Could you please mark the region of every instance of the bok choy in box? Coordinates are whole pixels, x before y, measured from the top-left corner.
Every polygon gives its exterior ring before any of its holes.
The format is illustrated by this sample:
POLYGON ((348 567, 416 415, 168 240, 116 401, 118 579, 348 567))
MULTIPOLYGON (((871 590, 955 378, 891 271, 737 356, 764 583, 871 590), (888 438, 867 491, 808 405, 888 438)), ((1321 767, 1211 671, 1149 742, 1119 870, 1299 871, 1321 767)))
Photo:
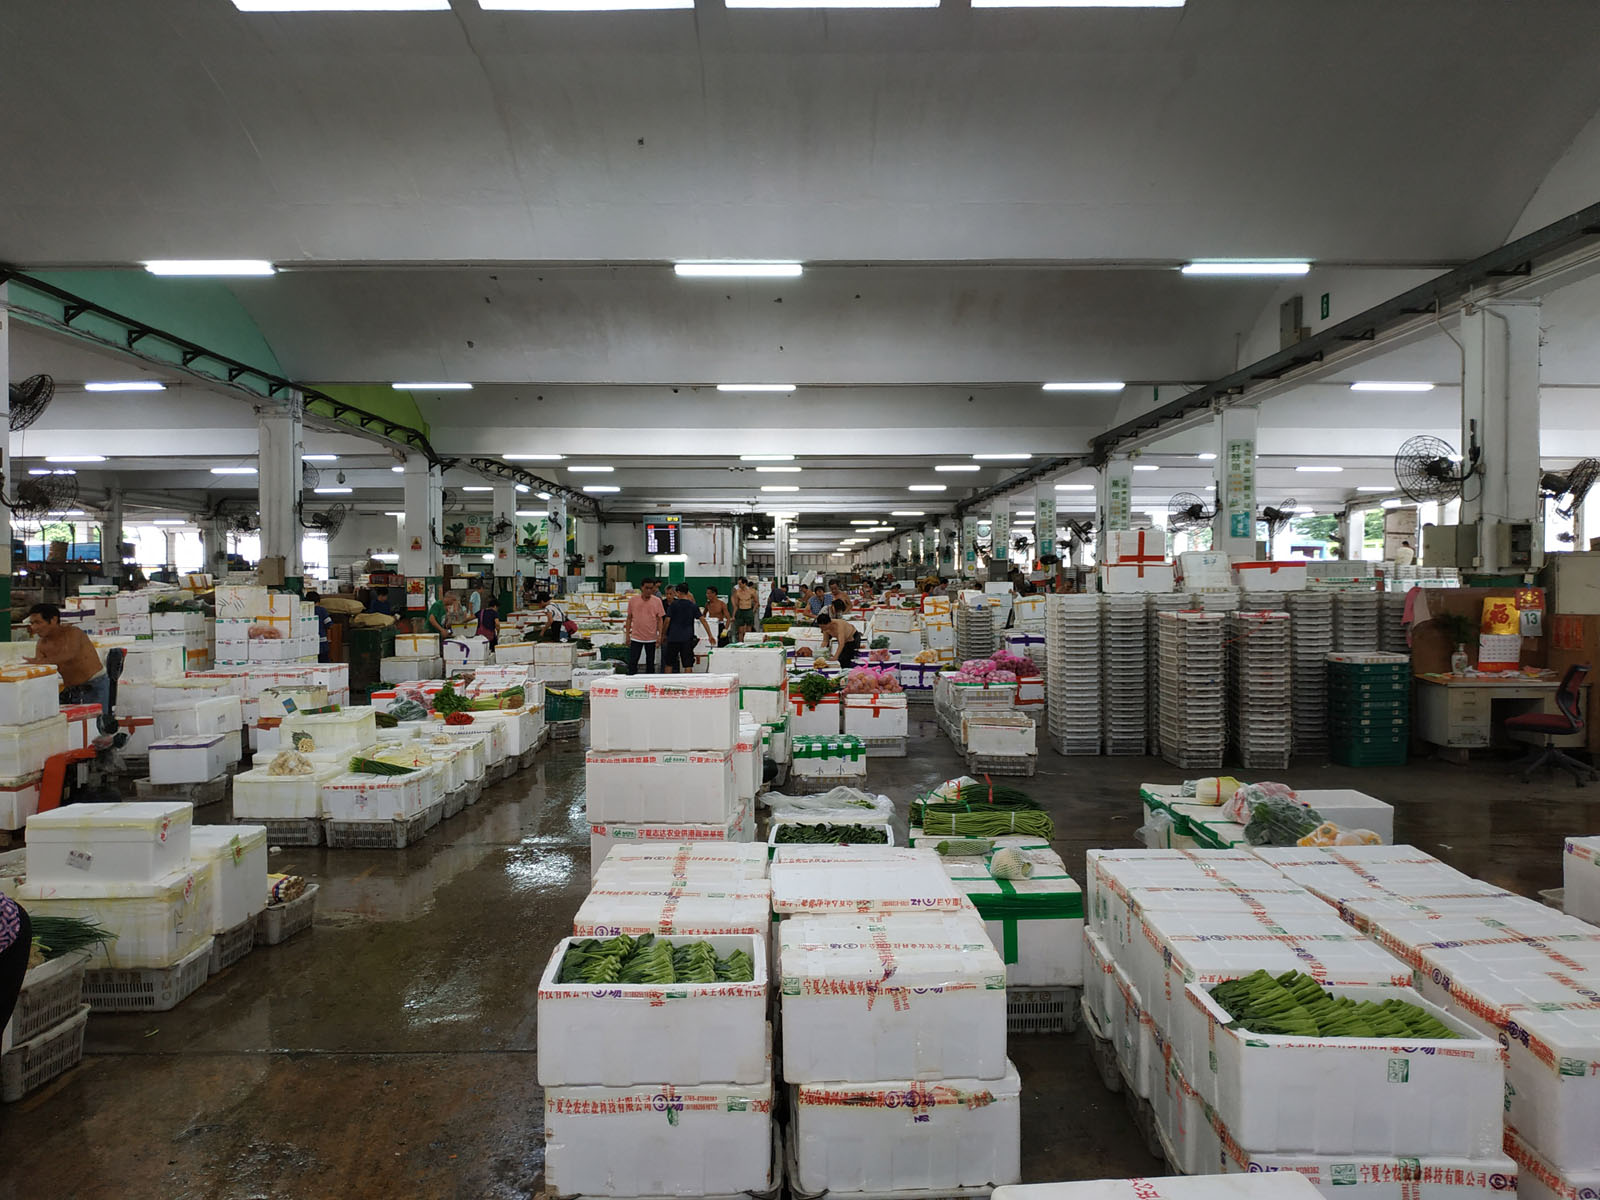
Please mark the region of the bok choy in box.
POLYGON ((767 970, 764 937, 749 934, 644 936, 562 940, 540 980, 538 995, 538 1078, 542 1086, 591 1085, 622 1086, 671 1080, 677 1083, 759 1083, 768 1078, 766 1031, 767 970))

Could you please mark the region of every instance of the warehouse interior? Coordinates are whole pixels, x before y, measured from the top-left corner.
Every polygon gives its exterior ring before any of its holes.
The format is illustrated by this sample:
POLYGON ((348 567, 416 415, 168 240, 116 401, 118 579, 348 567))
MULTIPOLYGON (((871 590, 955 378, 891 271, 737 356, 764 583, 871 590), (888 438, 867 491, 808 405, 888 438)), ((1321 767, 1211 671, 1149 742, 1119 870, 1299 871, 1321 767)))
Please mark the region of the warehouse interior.
MULTIPOLYGON (((1096 851, 1136 850, 1184 823, 1140 789, 1214 777, 1362 794, 1393 814, 1384 836, 1501 894, 1573 913, 1573 842, 1594 842, 1600 739, 1580 672, 1569 725, 1519 736, 1507 716, 1565 718, 1569 670, 1600 662, 1600 154, 1600 23, 1589 0, 1255 3, 1245 0, 140 0, 71 5, 19 0, 0 9, 0 342, 12 428, 0 468, 10 642, 31 642, 35 603, 128 652, 122 694, 167 682, 127 672, 161 630, 93 623, 96 601, 168 588, 205 626, 180 675, 226 674, 224 590, 394 598, 372 654, 343 610, 299 661, 349 665, 311 704, 387 713, 398 637, 430 637, 430 608, 448 594, 498 601, 501 644, 544 636, 548 591, 584 647, 562 673, 526 677, 546 702, 522 763, 412 845, 351 849, 264 836, 269 871, 315 885, 315 921, 280 945, 256 945, 174 1007, 89 1011, 73 1063, 0 1108, 0 1197, 655 1196, 552 1179, 552 1093, 540 1080, 541 979, 591 894, 598 692, 559 717, 553 690, 578 687, 571 663, 620 671, 640 585, 760 586, 756 630, 788 634, 787 582, 801 628, 812 583, 844 582, 852 630, 925 639, 893 654, 938 704, 902 701, 897 757, 872 757, 852 785, 892 800, 895 848, 915 838, 914 803, 961 776, 1020 787, 1054 825, 1046 849, 1088 890, 1096 851), (1221 586, 1182 583, 1195 611, 1229 587, 1226 759, 1184 759, 1161 724, 1159 602, 1140 617, 1139 753, 1112 749, 1111 663, 1095 648, 1095 750, 1062 749, 1072 674, 1027 717, 1026 769, 995 768, 951 730, 932 676, 1025 643, 1022 596, 1038 598, 1037 644, 1055 651, 1057 605, 1174 590, 1190 555, 1220 559, 1221 586), (1410 715, 1398 755, 1341 761, 1294 716, 1295 754, 1274 768, 1240 759, 1242 564, 1299 579, 1269 588, 1262 612, 1341 587, 1370 596, 1401 641, 1336 647, 1403 664, 1410 715), (927 619, 1005 593, 980 654, 937 648, 927 619), (904 580, 910 625, 878 622, 860 587, 904 580), (1493 659, 1479 604, 1513 603, 1510 658, 1493 659), (1578 764, 1524 775, 1517 755, 1549 742, 1578 764), (1518 693, 1457 711, 1478 671, 1518 693)), ((1020 1184, 1209 1175, 1174 1160, 1144 1102, 1096 1058, 1097 1034, 1074 1014, 1059 1032, 1012 1032, 1004 1052, 1020 1077, 1020 1174, 946 1186, 810 1186, 789 1162, 751 1196, 969 1197, 1020 1184)), ((89 777, 131 802, 146 759, 90 729, 64 784, 32 763, 33 820, 89 777)), ((1600 1187, 1600 1158, 1558 1159, 1542 1141, 1508 1175, 1533 1200, 1600 1187)), ((186 780, 136 797, 192 792, 193 827, 247 823, 234 773, 274 758, 249 722, 221 804, 186 780)), ((0 890, 30 910, 32 822, 0 821, 0 890)), ((761 735, 756 789, 785 796, 830 789, 804 777, 761 735)), ((1447 1200, 1363 1177, 1357 1200, 1447 1200)), ((791 636, 781 702, 803 715, 791 636)), ((1324 691, 1310 710, 1336 732, 1338 697, 1324 691)), ((1587 1025, 1573 1061, 1600 1061, 1587 1025)), ((774 1125, 800 1100, 779 1087, 774 1125)))

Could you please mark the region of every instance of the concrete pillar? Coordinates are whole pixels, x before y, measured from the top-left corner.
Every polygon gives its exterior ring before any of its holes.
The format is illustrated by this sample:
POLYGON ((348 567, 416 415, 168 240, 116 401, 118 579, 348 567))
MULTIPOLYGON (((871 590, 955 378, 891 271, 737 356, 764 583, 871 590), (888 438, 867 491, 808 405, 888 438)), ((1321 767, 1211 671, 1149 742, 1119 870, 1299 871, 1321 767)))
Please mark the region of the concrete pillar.
POLYGON ((121 488, 113 488, 110 492, 110 501, 102 528, 102 566, 111 582, 121 584, 124 575, 121 547, 124 538, 124 510, 121 488))
POLYGON ((568 559, 567 553, 568 517, 567 503, 564 497, 557 493, 553 493, 548 503, 549 521, 547 576, 552 594, 558 594, 566 590, 568 559))
POLYGON ((406 460, 403 480, 405 517, 400 518, 400 534, 398 544, 399 572, 408 579, 436 580, 442 576, 440 548, 437 541, 442 534, 442 474, 421 455, 412 455, 406 460))
MULTIPOLYGON (((11 585, 12 573, 10 512, 0 504, 0 611, 10 612, 11 585)), ((10 378, 9 340, 10 312, 5 306, 8 298, 9 285, 0 281, 0 377, 9 385, 10 378)), ((0 442, 0 491, 9 497, 11 493, 10 476, 11 455, 8 436, 0 442)), ((9 429, 9 386, 0 392, 0 428, 9 429)), ((0 641, 11 641, 11 620, 0 621, 0 641)))
POLYGON ((202 571, 210 573, 216 581, 226 579, 229 573, 227 558, 229 549, 227 521, 220 517, 200 520, 200 533, 203 556, 202 571))
POLYGON ((168 528, 164 530, 165 550, 165 568, 172 573, 176 571, 177 544, 178 534, 177 529, 168 528))
POLYGON ((1098 473, 1097 488, 1096 561, 1104 560, 1109 534, 1113 531, 1123 531, 1132 528, 1132 462, 1125 456, 1116 456, 1101 467, 1098 473))
POLYGON ((281 558, 284 583, 296 588, 303 573, 301 546, 304 531, 298 518, 302 484, 302 430, 298 394, 290 411, 262 410, 258 417, 259 452, 258 457, 258 484, 261 521, 260 539, 262 560, 281 558))
POLYGON ((1216 491, 1217 511, 1213 523, 1213 549, 1235 558, 1254 560, 1257 556, 1256 522, 1256 441, 1258 412, 1254 407, 1235 407, 1223 408, 1212 417, 1216 448, 1216 491))
POLYGON ((1037 487, 1034 502, 1036 541, 1036 560, 1049 555, 1058 555, 1057 542, 1057 514, 1055 493, 1053 482, 1037 487))
POLYGON ((775 575, 785 581, 791 572, 790 538, 791 518, 782 515, 774 517, 774 553, 775 575))
POLYGON ((1479 526, 1477 571, 1488 574, 1538 568, 1543 561, 1543 529, 1535 527, 1531 541, 1531 558, 1516 563, 1506 552, 1499 526, 1542 523, 1539 493, 1540 372, 1539 345, 1541 302, 1508 300, 1473 306, 1461 318, 1461 338, 1464 348, 1461 453, 1466 456, 1474 439, 1481 453, 1477 474, 1463 486, 1461 522, 1479 526))
POLYGON ((586 576, 602 577, 603 572, 598 553, 600 543, 597 520, 585 517, 574 517, 575 552, 575 566, 586 576))
POLYGON ((995 502, 991 509, 990 517, 991 529, 991 559, 995 560, 1000 573, 999 578, 1004 578, 1009 572, 1011 551, 1010 546, 1011 524, 1010 502, 1006 499, 1000 499, 995 502))
POLYGON ((502 616, 510 611, 519 593, 516 571, 516 547, 518 539, 516 512, 519 494, 512 483, 497 483, 493 485, 491 526, 498 526, 503 520, 511 525, 511 533, 494 539, 492 549, 494 560, 492 567, 493 584, 492 589, 502 616))
POLYGON ((1365 519, 1366 510, 1351 509, 1346 513, 1344 534, 1345 550, 1344 558, 1349 561, 1361 561, 1364 555, 1365 519))

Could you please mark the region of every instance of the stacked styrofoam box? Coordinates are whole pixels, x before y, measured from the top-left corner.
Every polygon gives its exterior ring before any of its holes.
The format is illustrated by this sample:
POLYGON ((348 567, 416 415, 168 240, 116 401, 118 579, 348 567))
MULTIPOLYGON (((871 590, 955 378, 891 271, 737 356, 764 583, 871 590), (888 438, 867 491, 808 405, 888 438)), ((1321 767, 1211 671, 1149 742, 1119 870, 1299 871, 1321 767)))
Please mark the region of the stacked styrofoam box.
POLYGON ((1379 647, 1383 652, 1403 654, 1409 653, 1410 648, 1407 638, 1404 618, 1407 595, 1406 590, 1388 590, 1379 594, 1380 620, 1380 632, 1379 647))
POLYGON ((434 660, 442 658, 439 634, 397 634, 395 638, 395 658, 421 660, 434 660))
POLYGON ((1334 649, 1338 652, 1378 652, 1380 648, 1379 594, 1371 591, 1337 591, 1334 597, 1334 649))
POLYGON ((1003 622, 999 619, 996 605, 992 599, 980 596, 969 599, 965 595, 955 609, 955 650, 960 661, 986 657, 993 654, 997 646, 997 630, 1003 622))
POLYGON ((91 968, 167 968, 208 944, 212 935, 214 871, 212 864, 191 854, 192 805, 180 802, 76 804, 31 817, 28 823, 27 882, 17 889, 17 899, 32 916, 75 917, 98 922, 115 937, 91 950, 91 968))
POLYGON ((1164 759, 1186 769, 1219 768, 1223 761, 1227 732, 1225 713, 1227 690, 1225 619, 1221 614, 1185 611, 1158 614, 1158 639, 1161 749, 1164 759))
POLYGON ((1187 591, 1197 593, 1232 590, 1235 586, 1231 561, 1227 555, 1216 551, 1191 551, 1178 556, 1178 560, 1183 588, 1187 591))
POLYGON ((1231 738, 1242 766, 1251 769, 1286 769, 1289 764, 1293 731, 1290 618, 1286 612, 1255 611, 1234 613, 1229 619, 1231 670, 1229 715, 1232 723, 1231 738))
POLYGON ((1261 849, 1257 855, 1337 906, 1337 913, 1411 966, 1421 994, 1507 1049, 1504 1124, 1519 1163, 1542 1175, 1541 1186, 1565 1195, 1578 1195, 1581 1182, 1600 1174, 1600 1075, 1592 1065, 1600 1060, 1600 929, 1463 875, 1410 846, 1356 846, 1331 849, 1261 849))
POLYGON ((212 933, 219 934, 232 930, 251 920, 265 907, 268 869, 267 829, 258 825, 193 825, 191 832, 191 856, 196 861, 210 861, 213 869, 212 906, 212 933))
POLYGON ((884 847, 782 846, 771 866, 780 958, 785 1081, 791 1085, 792 1138, 797 1190, 846 1194, 921 1191, 940 1196, 955 1189, 1013 1182, 1020 1177, 1020 1081, 1006 1058, 1005 967, 971 905, 949 880, 933 851, 884 847))
POLYGON ((241 733, 236 729, 226 733, 195 734, 158 738, 150 745, 150 782, 156 785, 175 785, 202 784, 225 776, 232 751, 229 744, 230 737, 236 747, 241 733))
POLYGON ((11 760, 0 773, 0 830, 20 830, 38 809, 40 776, 46 757, 67 750, 68 720, 57 705, 60 677, 53 666, 18 664, 0 669, 0 744, 8 747, 11 760))
POLYGON ((1144 1178, 1033 1184, 997 1188, 992 1200, 1315 1200, 1318 1194, 1310 1181, 1293 1173, 1257 1174, 1180 1176, 1149 1179, 1144 1178))
POLYGON ((208 629, 209 623, 201 611, 171 611, 166 612, 155 612, 150 615, 152 637, 158 643, 171 643, 184 649, 186 659, 202 656, 209 650, 208 629))
POLYGON ((1143 755, 1147 750, 1148 628, 1146 594, 1106 594, 1103 602, 1102 625, 1102 702, 1105 753, 1109 755, 1143 755))
MULTIPOLYGON (((992 854, 977 856, 941 856, 941 864, 949 877, 977 907, 991 941, 1005 960, 1008 987, 1027 989, 1077 988, 1083 986, 1083 947, 1084 917, 1082 889, 1069 875, 1060 856, 1039 840, 1017 836, 995 839, 995 849, 1014 848, 1032 867, 1027 878, 999 880, 991 873, 992 854)), ((911 840, 913 848, 926 838, 913 829, 911 840)))
POLYGON ((1048 665, 1046 681, 1048 723, 1051 743, 1058 753, 1069 755, 1097 755, 1101 747, 1102 676, 1101 625, 1102 598, 1097 594, 1066 595, 1054 594, 1047 597, 1047 645, 1048 665))
POLYGON ((1600 837, 1571 837, 1566 839, 1563 859, 1564 905, 1565 912, 1591 924, 1600 925, 1600 837))
POLYGON ((556 982, 571 940, 558 943, 538 989, 538 1075, 545 1092, 545 1169, 554 1190, 594 1196, 730 1196, 771 1190, 774 1167, 772 1127, 774 1072, 767 1020, 769 895, 764 846, 711 843, 653 843, 622 841, 611 848, 575 921, 575 938, 652 934, 675 943, 707 940, 719 956, 741 949, 753 960, 751 983, 595 986, 556 982))
POLYGON ((1328 730, 1327 655, 1334 649, 1333 597, 1331 593, 1307 590, 1289 594, 1285 601, 1291 618, 1293 713, 1294 746, 1297 754, 1325 755, 1328 748, 1328 730))
MULTIPOLYGON (((1286 1169, 1338 1179, 1335 1162, 1416 1163, 1418 1170, 1476 1172, 1485 1178, 1515 1173, 1499 1151, 1500 1053, 1495 1043, 1409 989, 1410 972, 1375 944, 1351 936, 1319 899, 1245 852, 1089 851, 1089 985, 1085 996, 1101 1037, 1110 1036, 1129 1087, 1152 1098, 1162 1137, 1183 1169, 1203 1172, 1286 1169), (1236 1031, 1208 994, 1217 983, 1258 970, 1306 972, 1337 994, 1379 1000, 1397 996, 1428 1009, 1459 1035, 1454 1041, 1289 1038, 1236 1031)), ((1383 1177, 1381 1167, 1376 1177, 1356 1172, 1346 1181, 1356 1186, 1383 1177)))

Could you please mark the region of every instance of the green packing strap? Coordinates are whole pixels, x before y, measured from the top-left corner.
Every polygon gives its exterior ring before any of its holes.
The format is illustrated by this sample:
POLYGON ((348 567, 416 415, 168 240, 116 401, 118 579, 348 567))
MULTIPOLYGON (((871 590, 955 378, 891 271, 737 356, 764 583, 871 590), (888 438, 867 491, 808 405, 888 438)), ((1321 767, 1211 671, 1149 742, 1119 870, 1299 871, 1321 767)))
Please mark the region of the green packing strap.
MULTIPOLYGON (((1002 930, 1001 952, 1004 963, 1013 964, 1019 960, 1017 921, 1025 920, 1042 920, 1083 919, 1084 913, 1081 891, 1032 893, 1020 896, 1009 880, 993 880, 1001 890, 999 894, 985 893, 968 895, 983 920, 1000 922, 1002 930)), ((1036 879, 1065 879, 1069 876, 1036 877, 1036 879)))
POLYGON ((858 762, 865 754, 865 746, 857 737, 799 736, 793 740, 791 748, 792 757, 800 759, 847 759, 858 762))

